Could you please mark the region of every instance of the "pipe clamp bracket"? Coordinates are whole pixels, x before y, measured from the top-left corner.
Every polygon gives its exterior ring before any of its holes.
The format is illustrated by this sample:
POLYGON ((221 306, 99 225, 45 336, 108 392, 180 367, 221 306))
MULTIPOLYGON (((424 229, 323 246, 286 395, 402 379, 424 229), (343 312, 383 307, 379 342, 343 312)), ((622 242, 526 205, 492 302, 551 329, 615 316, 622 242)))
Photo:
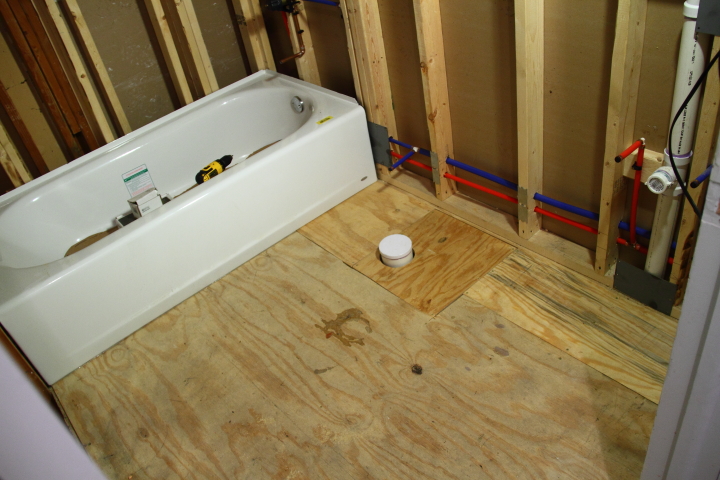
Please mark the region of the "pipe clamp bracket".
POLYGON ((433 179, 433 183, 439 186, 441 182, 439 168, 439 160, 436 152, 430 151, 430 156, 432 168, 433 179))

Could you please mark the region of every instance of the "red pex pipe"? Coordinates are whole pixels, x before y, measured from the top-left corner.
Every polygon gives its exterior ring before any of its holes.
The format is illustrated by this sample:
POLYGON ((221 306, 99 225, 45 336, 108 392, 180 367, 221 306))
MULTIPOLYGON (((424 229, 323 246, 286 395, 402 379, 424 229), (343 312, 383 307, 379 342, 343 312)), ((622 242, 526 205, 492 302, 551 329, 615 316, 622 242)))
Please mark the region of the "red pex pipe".
POLYGON ((617 156, 615 158, 616 163, 620 162, 636 150, 641 146, 642 146, 644 141, 640 140, 635 141, 632 145, 622 152, 617 156))
POLYGON ((568 224, 589 232, 591 233, 598 234, 598 230, 567 218, 553 213, 535 206, 534 212, 541 214, 568 224))
POLYGON ((429 166, 416 161, 411 159, 408 159, 407 162, 424 169, 430 171, 432 171, 432 167, 429 166))
MULTIPOLYGON (((632 247, 644 254, 647 254, 648 250, 644 247, 638 244, 636 244, 632 247)), ((626 246, 632 246, 629 242, 624 239, 620 237, 616 239, 617 243, 626 246)), ((674 258, 670 257, 667 262, 671 265, 674 263, 674 258)))
MULTIPOLYGON (((405 162, 412 164, 429 171, 432 171, 432 167, 429 166, 416 161, 411 159, 409 159, 405 162)), ((391 151, 391 155, 395 158, 401 159, 403 156, 398 153, 391 151)))
POLYGON ((636 221, 640 187, 645 148, 644 142, 638 150, 637 158, 635 168, 634 182, 631 207, 630 222, 630 242, 633 246, 637 245, 636 236, 636 221))
POLYGON ((517 204, 518 200, 517 199, 507 195, 471 182, 451 174, 445 172, 444 177, 451 179, 459 183, 466 185, 497 197, 511 202, 517 204))

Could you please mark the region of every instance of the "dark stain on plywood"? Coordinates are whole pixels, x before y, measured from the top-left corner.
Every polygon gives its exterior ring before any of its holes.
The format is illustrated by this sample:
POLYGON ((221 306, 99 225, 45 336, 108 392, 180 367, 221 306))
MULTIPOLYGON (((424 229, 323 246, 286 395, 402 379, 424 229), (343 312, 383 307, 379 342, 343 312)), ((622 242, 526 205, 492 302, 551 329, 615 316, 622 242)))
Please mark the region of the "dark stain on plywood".
POLYGON ((368 320, 364 318, 362 310, 355 308, 351 308, 337 314, 335 319, 328 321, 321 319, 323 326, 319 325, 314 325, 325 333, 326 338, 337 338, 344 345, 349 347, 355 344, 360 345, 364 345, 364 339, 347 333, 343 329, 347 322, 354 321, 365 325, 364 328, 367 333, 372 333, 372 329, 368 320))

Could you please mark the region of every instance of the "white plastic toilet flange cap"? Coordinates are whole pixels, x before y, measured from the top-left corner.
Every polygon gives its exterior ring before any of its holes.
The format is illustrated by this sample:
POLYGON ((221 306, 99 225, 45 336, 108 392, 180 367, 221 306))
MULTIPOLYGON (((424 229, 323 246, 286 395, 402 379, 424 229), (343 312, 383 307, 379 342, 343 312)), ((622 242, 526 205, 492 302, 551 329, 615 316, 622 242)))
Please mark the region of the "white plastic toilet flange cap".
POLYGON ((412 240, 407 236, 399 234, 394 234, 384 238, 379 245, 379 250, 383 260, 383 262, 389 266, 401 266, 409 262, 412 258, 412 240), (407 260, 398 265, 398 260, 402 260, 407 258, 407 260))

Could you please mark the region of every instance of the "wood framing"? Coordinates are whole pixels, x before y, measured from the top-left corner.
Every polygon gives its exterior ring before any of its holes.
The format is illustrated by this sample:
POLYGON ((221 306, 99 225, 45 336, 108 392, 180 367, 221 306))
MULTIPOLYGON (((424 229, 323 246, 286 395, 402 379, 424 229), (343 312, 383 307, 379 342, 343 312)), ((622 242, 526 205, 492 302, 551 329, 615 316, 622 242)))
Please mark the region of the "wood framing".
POLYGON ((31 165, 27 165, 29 170, 34 177, 42 175, 50 171, 25 124, 16 109, 1 80, 0 82, 0 105, 7 115, 32 163, 31 165))
POLYGON ((349 58, 353 77, 356 97, 358 101, 361 105, 364 105, 362 90, 363 86, 359 76, 360 75, 355 51, 355 42, 348 17, 349 16, 347 2, 345 1, 340 1, 340 7, 341 9, 345 27, 349 58))
POLYGON ((516 73, 517 93, 518 167, 518 204, 519 234, 522 238, 529 239, 540 230, 542 224, 541 216, 534 211, 537 204, 533 197, 535 193, 541 193, 543 184, 543 144, 544 126, 543 122, 544 72, 544 0, 515 0, 516 73))
POLYGON ((76 0, 62 0, 71 21, 70 23, 89 61, 109 114, 115 124, 116 129, 124 135, 132 131, 123 108, 118 97, 107 70, 76 0))
POLYGON ((179 101, 183 106, 192 103, 193 99, 187 79, 184 73, 182 65, 162 4, 161 0, 145 0, 145 5, 149 16, 153 25, 156 37, 160 46, 179 101))
POLYGON ((0 12, 7 26, 13 42, 29 74, 29 78, 35 87, 47 111, 64 149, 66 160, 77 158, 85 153, 75 134, 85 136, 89 145, 96 145, 93 134, 84 118, 70 86, 67 81, 35 11, 31 3, 23 3, 31 11, 29 16, 21 3, 14 0, 0 0, 0 12), (40 29, 42 37, 36 35, 35 27, 40 29))
MULTIPOLYGON (((295 7, 299 13, 296 16, 300 28, 305 49, 304 55, 294 60, 297 66, 300 79, 319 86, 321 83, 311 32, 308 26, 307 13, 302 2, 295 7)), ((288 25, 292 32, 290 37, 294 52, 298 52, 300 49, 295 23, 288 13, 288 25)))
POLYGON ((97 140, 101 144, 108 143, 116 138, 106 114, 102 106, 102 102, 96 89, 87 73, 87 69, 58 4, 52 0, 34 0, 33 2, 55 51, 62 65, 64 71, 81 106, 82 112, 93 131, 97 140))
POLYGON ((194 65, 197 70, 204 94, 206 95, 218 90, 219 87, 201 31, 195 12, 193 5, 191 0, 175 0, 177 11, 190 51, 194 65))
POLYGON ((232 4, 245 46, 247 51, 248 57, 253 73, 265 69, 276 70, 275 62, 273 56, 260 5, 259 0, 233 0, 232 4))
POLYGON ((603 158, 603 175, 595 268, 599 274, 612 274, 618 253, 616 240, 618 236, 618 224, 623 214, 625 203, 626 184, 623 174, 622 163, 615 163, 614 159, 617 154, 632 143, 634 133, 647 8, 647 0, 620 0, 618 5, 614 46, 612 60, 606 133, 605 152, 603 158))
POLYGON ((10 138, 2 123, 0 123, 0 163, 14 186, 17 187, 29 182, 33 179, 21 157, 10 138))
MULTIPOLYGON (((390 82, 378 4, 376 0, 341 0, 346 29, 349 35, 349 44, 354 50, 351 56, 351 64, 356 68, 355 81, 363 106, 370 121, 387 127, 390 136, 397 137, 397 127, 393 106, 390 82)), ((387 167, 378 165, 379 174, 389 174, 387 167)))
MULTIPOLYGON (((708 164, 712 162, 716 139, 717 123, 720 99, 720 78, 711 72, 707 77, 704 95, 700 110, 695 144, 693 151, 693 159, 687 179, 688 183, 694 179, 706 169, 708 164)), ((684 281, 688 273, 694 247, 693 240, 700 222, 688 202, 684 202, 677 239, 677 246, 670 276, 670 282, 679 284, 677 300, 681 302, 684 291, 684 281)), ((705 194, 707 182, 700 188, 689 188, 690 195, 696 203, 705 194)), ((720 41, 715 37, 710 58, 720 51, 720 41)))
POLYGON ((454 174, 454 168, 446 164, 446 158, 454 156, 448 91, 441 17, 439 0, 413 0, 420 58, 420 64, 428 126, 432 151, 436 152, 438 157, 438 176, 441 182, 435 185, 437 198, 444 200, 454 194, 457 190, 455 182, 444 177, 445 173, 454 174))

